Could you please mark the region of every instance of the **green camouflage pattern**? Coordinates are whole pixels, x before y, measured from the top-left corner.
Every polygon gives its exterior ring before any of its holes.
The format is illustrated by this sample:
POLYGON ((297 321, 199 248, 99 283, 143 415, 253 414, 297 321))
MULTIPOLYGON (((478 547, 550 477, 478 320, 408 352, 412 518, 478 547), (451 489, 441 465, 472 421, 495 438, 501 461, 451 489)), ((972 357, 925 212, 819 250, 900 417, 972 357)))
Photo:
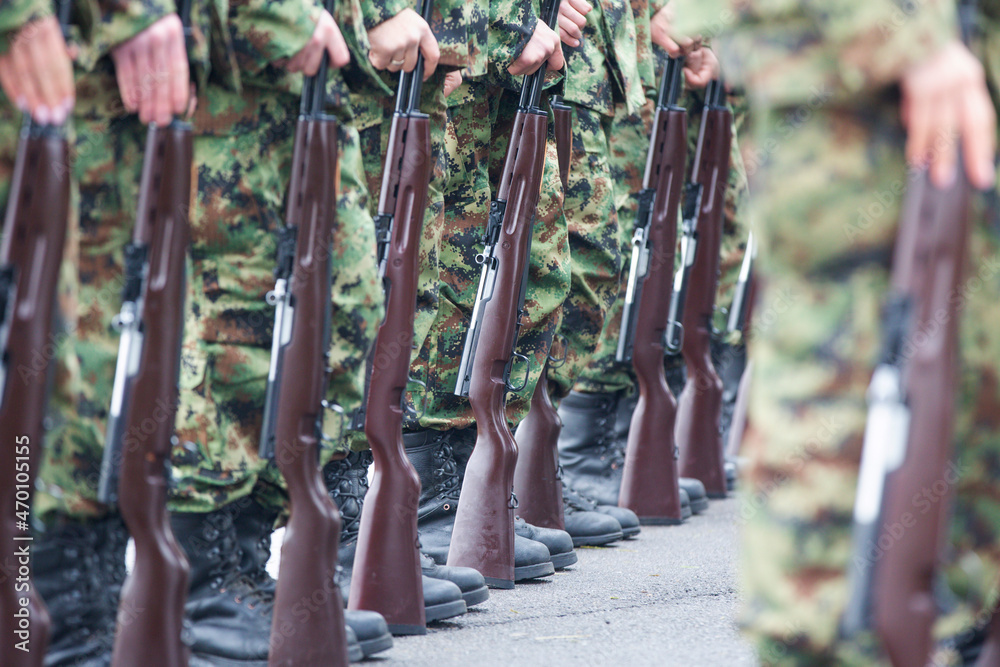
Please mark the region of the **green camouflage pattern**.
MULTIPOLYGON (((238 94, 217 90, 203 100, 195 117, 195 159, 198 166, 198 195, 191 214, 192 244, 191 310, 185 332, 180 401, 177 421, 180 444, 173 453, 173 491, 169 505, 173 511, 206 512, 250 494, 259 485, 258 501, 279 509, 284 505, 283 482, 276 466, 257 457, 274 314, 263 298, 273 286, 275 231, 284 225, 285 200, 299 100, 292 96, 246 87, 238 94)), ((376 276, 374 230, 368 206, 357 130, 349 125, 340 128, 340 184, 337 220, 331 250, 334 271, 328 399, 350 412, 360 406, 364 381, 364 360, 382 316, 382 297, 376 276)), ((334 443, 323 455, 324 461, 343 445, 341 421, 337 413, 327 413, 323 431, 334 443)))
POLYGON ((585 368, 598 345, 608 313, 618 297, 621 257, 618 218, 615 202, 615 183, 612 177, 609 156, 612 119, 584 106, 571 104, 572 112, 572 132, 573 136, 568 183, 565 193, 564 208, 569 234, 571 283, 569 295, 563 304, 563 318, 552 356, 565 359, 564 363, 550 362, 548 377, 558 394, 568 393, 577 377, 585 368))
MULTIPOLYGON (((631 255, 631 244, 653 118, 655 111, 655 101, 650 99, 639 114, 629 114, 620 106, 613 122, 610 136, 611 158, 611 174, 614 179, 619 221, 619 239, 622 256, 622 270, 619 296, 607 316, 597 349, 587 367, 580 375, 574 389, 586 392, 632 392, 635 385, 634 374, 630 365, 615 361, 631 255)), ((721 245, 720 278, 716 299, 716 328, 723 329, 727 321, 721 309, 729 307, 742 261, 750 225, 747 177, 740 150, 740 143, 734 129, 734 138, 731 149, 729 178, 724 201, 723 232, 721 245)), ((681 99, 681 104, 688 109, 688 148, 689 164, 696 148, 702 102, 701 94, 688 91, 681 99)), ((733 127, 744 112, 737 110, 733 127)), ((679 266, 679 254, 674 261, 679 266)), ((678 363, 678 356, 670 363, 678 363)), ((741 107, 740 100, 733 100, 741 107)))
MULTIPOLYGON (((491 184, 498 182, 516 108, 516 94, 481 82, 465 82, 451 98, 446 135, 446 161, 447 179, 444 191, 444 227, 440 233, 438 302, 436 315, 425 339, 414 340, 419 351, 411 367, 411 374, 427 383, 427 408, 418 423, 407 423, 408 430, 415 427, 440 429, 462 428, 474 422, 468 400, 454 395, 461 355, 481 272, 473 257, 481 250, 492 192, 491 184)), ((528 383, 522 392, 510 396, 507 405, 508 421, 517 425, 527 412, 529 400, 547 358, 553 336, 559 324, 561 306, 570 288, 569 250, 554 141, 549 141, 529 260, 529 274, 524 316, 516 351, 529 357, 528 383)), ((522 364, 515 364, 511 374, 515 383, 525 372, 522 364)), ((419 395, 413 397, 419 409, 425 398, 419 395)))
POLYGON ((598 0, 587 15, 579 47, 562 44, 567 63, 563 96, 566 101, 587 107, 613 118, 616 103, 624 103, 630 112, 636 112, 644 103, 645 95, 636 60, 636 33, 635 20, 630 7, 622 0, 598 0))
MULTIPOLYGON (((755 318, 752 351, 755 368, 750 396, 749 428, 742 448, 750 463, 742 496, 744 628, 760 647, 764 664, 876 664, 870 647, 838 644, 836 625, 846 602, 845 572, 849 569, 851 516, 866 413, 865 392, 880 349, 880 305, 888 283, 890 256, 907 176, 897 104, 887 98, 879 107, 830 105, 803 116, 798 108, 779 108, 754 119, 756 142, 778 134, 798 114, 794 139, 777 143, 755 183, 760 270, 765 288, 755 318)), ((995 605, 999 572, 997 502, 986 481, 996 476, 1000 437, 995 416, 998 404, 996 363, 1000 342, 994 323, 1000 312, 1000 241, 996 227, 975 224, 966 275, 960 286, 962 363, 960 372, 955 465, 927 498, 915 498, 914 512, 944 500, 945 492, 955 491, 955 518, 943 573, 953 595, 936 629, 939 637, 952 635, 984 619, 980 614, 995 605)))
POLYGON ((901 4, 892 0, 876 0, 872 2, 848 2, 822 6, 776 0, 752 0, 747 2, 728 0, 671 0, 675 8, 673 28, 680 34, 710 37, 728 79, 743 85, 766 106, 775 107, 803 103, 815 97, 818 89, 837 100, 851 100, 859 95, 882 88, 896 81, 904 70, 919 59, 938 50, 957 35, 955 4, 952 0, 930 0, 916 4, 901 4))
MULTIPOLYGON (((435 2, 430 25, 438 43, 441 55, 440 65, 462 69, 467 76, 474 78, 483 77, 487 72, 488 50, 488 30, 489 0, 441 0, 435 2)), ((522 47, 515 43, 514 48, 519 52, 522 47)))

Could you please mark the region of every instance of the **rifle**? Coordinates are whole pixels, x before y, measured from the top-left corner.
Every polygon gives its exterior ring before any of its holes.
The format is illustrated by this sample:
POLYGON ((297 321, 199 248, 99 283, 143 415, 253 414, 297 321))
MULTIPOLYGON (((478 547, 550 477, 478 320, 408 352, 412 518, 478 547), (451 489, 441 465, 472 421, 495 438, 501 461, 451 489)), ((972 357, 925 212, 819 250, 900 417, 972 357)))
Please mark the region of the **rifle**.
MULTIPOLYGON (((549 362, 543 369, 531 398, 529 412, 518 426, 514 436, 518 454, 514 475, 514 492, 519 501, 518 509, 521 517, 533 525, 549 528, 564 529, 565 523, 562 490, 558 467, 558 437, 562 427, 562 423, 551 401, 548 390, 548 378, 549 362)), ((567 189, 572 153, 572 108, 564 103, 561 96, 552 95, 550 99, 560 175, 564 193, 567 189)))
POLYGON ((113 665, 138 665, 152 654, 159 656, 163 665, 186 666, 189 650, 181 640, 189 570, 187 559, 173 536, 166 507, 170 455, 174 432, 185 309, 187 245, 193 150, 192 133, 189 125, 176 120, 166 127, 148 126, 137 216, 131 243, 125 249, 125 280, 122 309, 115 322, 121 333, 98 499, 106 503, 116 502, 136 546, 135 566, 123 585, 118 611, 130 615, 130 622, 120 624, 115 639, 113 665), (144 428, 152 418, 156 426, 151 434, 144 428))
POLYGON ((41 463, 45 416, 52 370, 38 371, 33 363, 46 347, 52 345, 58 280, 69 213, 70 188, 69 173, 69 151, 64 126, 40 125, 26 117, 20 137, 0 250, 0 434, 0 503, 4 512, 0 520, 0 552, 6 573, 0 581, 0 624, 6 645, 4 663, 13 667, 41 667, 49 637, 50 617, 42 600, 30 580, 31 510, 35 476, 41 463))
POLYGON ((954 299, 964 266, 969 225, 968 212, 971 189, 963 171, 954 184, 941 190, 931 184, 925 170, 908 185, 895 246, 890 292, 883 309, 883 352, 868 389, 868 412, 854 512, 852 566, 849 572, 849 599, 840 628, 845 637, 873 627, 881 638, 894 666, 926 664, 933 646, 931 631, 937 608, 932 589, 946 527, 948 498, 941 498, 926 512, 912 512, 912 499, 925 489, 936 488, 949 465, 955 417, 953 399, 957 378, 958 299, 954 299), (913 343, 917 334, 929 331, 940 332, 923 344, 913 343), (891 548, 881 547, 883 535, 891 540, 891 548))
MULTIPOLYGON (((267 301, 276 307, 260 452, 261 457, 275 460, 287 484, 292 512, 285 530, 275 596, 269 665, 283 666, 323 664, 346 667, 348 660, 342 597, 336 582, 341 524, 339 512, 327 492, 320 473, 320 426, 327 382, 327 359, 331 339, 332 277, 331 253, 339 182, 338 127, 335 118, 324 113, 329 55, 324 54, 318 74, 304 79, 299 118, 297 122, 286 216, 287 226, 278 234, 276 284, 267 301), (302 614, 302 600, 315 600, 317 591, 326 591, 326 602, 310 607, 310 613, 302 614), (289 641, 281 634, 292 626, 303 641, 289 641)), ((327 0, 326 9, 333 13, 333 0, 327 0)))
POLYGON ((634 510, 642 522, 654 524, 679 524, 683 519, 673 430, 676 414, 676 402, 667 385, 664 370, 664 337, 667 321, 676 243, 677 219, 686 162, 687 123, 686 110, 676 104, 681 90, 682 59, 668 59, 663 74, 647 158, 632 246, 630 270, 616 359, 621 362, 632 361, 639 384, 639 399, 632 416, 620 494, 619 505, 634 510))
MULTIPOLYGON (((483 268, 471 322, 464 347, 455 394, 469 397, 477 426, 477 443, 469 460, 457 511, 447 564, 473 567, 481 572, 490 586, 512 589, 514 572, 513 480, 517 451, 505 414, 506 391, 521 391, 527 384, 527 367, 524 381, 519 387, 509 383, 512 359, 529 360, 514 350, 520 325, 528 277, 528 258, 544 163, 548 115, 539 105, 546 69, 544 65, 535 73, 525 76, 496 198, 491 204, 483 253, 476 258, 483 268)), ((554 27, 559 2, 548 0, 542 12, 543 20, 554 27)))
POLYGON ((686 365, 687 381, 678 401, 675 435, 680 451, 680 476, 696 478, 702 481, 710 498, 724 498, 727 490, 719 424, 722 400, 722 383, 715 370, 711 357, 710 343, 713 332, 712 322, 718 278, 724 197, 727 185, 732 134, 732 115, 725 102, 725 89, 721 79, 709 83, 691 173, 691 181, 686 185, 682 225, 683 233, 681 248, 683 263, 676 277, 666 341, 668 350, 680 349, 686 365))
MULTIPOLYGON (((426 626, 421 566, 417 547, 417 511, 421 485, 416 472, 405 453, 402 438, 405 392, 408 384, 419 268, 418 255, 430 177, 430 140, 429 117, 418 110, 423 76, 423 56, 419 56, 413 73, 401 72, 385 161, 376 225, 386 233, 378 235, 378 256, 386 300, 386 311, 372 350, 365 423, 365 429, 374 457, 373 478, 363 507, 348 608, 382 612, 393 634, 425 634, 426 626)), ((432 0, 422 0, 421 15, 430 21, 432 0)))
MULTIPOLYGON (((0 629, 5 639, 4 664, 13 667, 41 667, 52 627, 49 612, 31 580, 31 513, 35 478, 41 463, 45 432, 44 421, 52 379, 52 360, 43 360, 44 349, 54 344, 53 327, 57 312, 57 288, 69 215, 70 192, 69 165, 70 152, 64 126, 39 125, 26 114, 18 145, 4 223, 4 233, 0 250, 0 506, 4 510, 0 523, 0 629), (36 365, 39 359, 45 362, 41 369, 36 365)), ((65 0, 55 3, 59 20, 66 36, 70 5, 65 0)))

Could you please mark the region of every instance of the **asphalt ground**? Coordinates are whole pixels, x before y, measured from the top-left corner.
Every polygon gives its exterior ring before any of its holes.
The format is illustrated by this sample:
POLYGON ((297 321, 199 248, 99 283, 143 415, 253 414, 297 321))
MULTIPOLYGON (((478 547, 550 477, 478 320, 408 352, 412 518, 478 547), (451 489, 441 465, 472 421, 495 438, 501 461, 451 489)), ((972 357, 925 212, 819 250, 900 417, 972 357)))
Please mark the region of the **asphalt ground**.
POLYGON ((396 638, 393 648, 363 663, 385 667, 398 665, 436 667, 652 665, 656 666, 743 666, 756 664, 751 650, 738 634, 733 620, 736 606, 737 499, 713 501, 708 511, 674 527, 644 527, 638 537, 610 547, 577 549, 580 562, 552 577, 518 585, 512 590, 492 590, 490 599, 454 620, 433 624, 426 635, 396 638))

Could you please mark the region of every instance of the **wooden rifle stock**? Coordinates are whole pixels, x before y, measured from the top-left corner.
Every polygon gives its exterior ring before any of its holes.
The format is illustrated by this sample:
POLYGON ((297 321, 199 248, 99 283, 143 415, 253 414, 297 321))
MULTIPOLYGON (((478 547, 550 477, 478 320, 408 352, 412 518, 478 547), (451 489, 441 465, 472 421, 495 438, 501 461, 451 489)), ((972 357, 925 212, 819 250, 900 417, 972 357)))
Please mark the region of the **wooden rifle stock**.
POLYGON ((122 413, 122 440, 116 444, 120 453, 118 507, 134 541, 136 553, 134 568, 124 583, 119 604, 119 623, 112 660, 114 667, 142 664, 153 654, 164 667, 183 667, 188 661, 188 647, 180 640, 190 571, 186 557, 173 536, 166 507, 168 465, 174 432, 185 309, 189 210, 192 184, 193 141, 190 126, 176 121, 165 127, 150 126, 147 136, 137 215, 131 245, 145 266, 136 312, 139 335, 137 368, 129 369, 122 413), (151 434, 145 426, 152 420, 157 426, 151 434))
POLYGON ((518 426, 514 437, 518 451, 514 477, 514 488, 520 517, 532 525, 563 530, 565 521, 561 482, 558 465, 558 439, 562 426, 561 420, 551 401, 548 391, 548 364, 547 363, 532 395, 529 412, 518 426))
POLYGON ((686 111, 676 105, 681 63, 670 63, 664 74, 662 87, 675 87, 666 100, 663 92, 655 115, 642 190, 654 193, 648 220, 637 220, 637 225, 645 225, 645 242, 633 247, 633 252, 646 253, 639 262, 633 257, 632 270, 645 270, 639 286, 634 328, 630 356, 639 384, 639 399, 632 416, 618 505, 635 511, 642 522, 652 524, 678 524, 683 520, 679 488, 676 448, 673 438, 676 413, 676 402, 666 382, 664 370, 664 337, 668 319, 677 234, 678 210, 682 191, 686 158, 687 126, 686 111))
MULTIPOLYGON (((406 455, 402 439, 405 390, 408 384, 419 271, 419 250, 429 184, 431 151, 429 118, 418 111, 422 73, 422 58, 413 74, 401 73, 396 112, 392 121, 378 209, 379 217, 388 221, 389 237, 379 254, 383 259, 386 302, 385 319, 380 325, 372 353, 365 422, 365 429, 374 457, 372 482, 363 505, 348 608, 377 611, 384 616, 393 634, 422 634, 426 632, 421 565, 417 547, 417 512, 421 487, 418 475, 406 455)), ((429 16, 430 2, 424 2, 424 16, 429 16)))
POLYGON ((3 512, 0 523, 0 563, 5 571, 0 581, 0 630, 4 639, 3 665, 13 667, 41 667, 49 638, 50 620, 44 604, 29 578, 31 544, 30 517, 35 477, 40 466, 44 434, 43 422, 47 404, 51 359, 40 372, 34 361, 51 344, 58 281, 69 214, 69 151, 63 127, 39 126, 28 121, 21 135, 7 208, 0 258, 0 394, 0 501, 3 512))
MULTIPOLYGON (((544 66, 538 72, 525 77, 495 201, 491 204, 490 219, 499 220, 495 242, 484 257, 494 280, 491 298, 482 304, 482 321, 490 324, 480 327, 473 352, 468 394, 477 426, 477 440, 467 466, 458 506, 447 565, 473 567, 482 573, 490 586, 511 589, 514 583, 514 509, 516 505, 513 487, 517 448, 507 423, 505 401, 507 391, 513 389, 508 379, 524 305, 531 240, 543 171, 549 117, 539 106, 545 70, 544 66)), ((542 11, 549 26, 555 26, 559 3, 551 0, 542 11)), ((484 270, 484 280, 490 278, 484 270)))
MULTIPOLYGON (((348 662, 342 599, 337 581, 338 553, 341 525, 339 513, 327 492, 319 470, 319 436, 323 402, 327 384, 326 359, 329 351, 332 265, 331 256, 338 184, 338 127, 335 119, 319 114, 321 90, 317 92, 315 113, 301 115, 297 122, 287 213, 287 236, 294 239, 294 256, 287 279, 291 330, 282 334, 282 372, 270 396, 274 405, 273 440, 275 460, 287 484, 290 501, 290 517, 285 529, 275 596, 269 662, 270 666, 323 665, 346 666, 348 662), (302 615, 302 600, 325 600, 302 615)), ((316 78, 325 84, 325 67, 316 78)))
POLYGON ((903 380, 909 413, 909 430, 902 464, 885 477, 885 489, 879 521, 882 534, 891 536, 893 543, 875 563, 873 612, 875 628, 895 666, 925 665, 933 649, 932 627, 937 613, 933 585, 941 556, 954 480, 948 480, 955 421, 954 399, 958 368, 958 291, 965 262, 969 224, 968 210, 971 188, 962 169, 954 184, 942 190, 932 186, 925 172, 909 184, 895 248, 891 287, 893 294, 904 295, 909 304, 909 319, 902 350, 903 380), (943 484, 947 492, 925 512, 912 512, 912 499, 927 489, 937 489, 943 484), (890 533, 890 528, 908 513, 915 518, 915 524, 900 533, 890 533), (916 335, 934 331, 922 343, 916 335), (948 313, 942 324, 941 313, 948 313))
POLYGON ((732 136, 732 115, 725 103, 725 93, 721 80, 710 84, 706 98, 692 170, 692 182, 701 192, 697 214, 695 262, 691 268, 682 322, 684 332, 681 349, 686 364, 687 380, 678 402, 675 436, 679 447, 681 476, 696 478, 704 483, 708 497, 723 498, 727 492, 721 436, 719 428, 723 387, 712 363, 710 345, 713 331, 712 324, 718 280, 724 197, 728 181, 729 159, 732 136))

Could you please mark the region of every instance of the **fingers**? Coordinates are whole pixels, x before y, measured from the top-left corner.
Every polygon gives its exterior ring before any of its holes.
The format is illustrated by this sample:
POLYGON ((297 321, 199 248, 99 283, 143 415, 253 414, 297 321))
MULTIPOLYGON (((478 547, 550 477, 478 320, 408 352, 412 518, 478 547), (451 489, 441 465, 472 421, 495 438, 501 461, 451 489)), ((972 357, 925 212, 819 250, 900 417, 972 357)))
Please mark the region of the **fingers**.
POLYGON ((330 65, 334 68, 341 68, 346 66, 350 61, 350 52, 341 32, 335 21, 332 21, 333 35, 331 42, 327 44, 327 50, 330 60, 330 65))
POLYGON ((557 71, 562 69, 565 65, 565 59, 561 47, 561 45, 557 40, 555 52, 549 58, 547 62, 547 69, 551 71, 557 71))
POLYGON ((971 182, 976 188, 987 189, 993 186, 996 178, 994 163, 996 140, 995 132, 996 124, 996 114, 988 96, 978 91, 972 91, 961 107, 959 121, 963 129, 962 144, 965 168, 971 182))
POLYGON ((558 23, 561 41, 569 46, 574 47, 579 46, 582 35, 582 31, 579 26, 570 19, 561 14, 558 16, 558 23))
POLYGON ((440 49, 438 43, 429 26, 425 22, 426 27, 423 35, 420 41, 420 51, 424 58, 424 80, 434 73, 438 65, 440 58, 440 49))
POLYGON ((52 123, 60 124, 65 121, 73 105, 74 93, 71 61, 57 21, 53 16, 27 23, 12 38, 9 51, 0 58, 0 84, 9 98, 22 110, 30 113, 37 122, 45 124, 52 123))
POLYGON ((534 33, 518 58, 507 68, 510 74, 516 76, 533 73, 539 69, 545 61, 550 59, 549 64, 549 69, 560 69, 565 65, 562 53, 558 34, 542 22, 540 20, 536 25, 534 33))
POLYGON ((169 124, 171 117, 171 87, 169 79, 172 68, 168 58, 170 48, 168 47, 169 35, 163 34, 154 34, 150 41, 151 48, 149 54, 150 68, 144 78, 143 94, 140 104, 140 120, 144 123, 154 122, 161 126, 169 124))
POLYGON ((930 154, 930 171, 931 181, 939 187, 945 187, 951 184, 956 176, 957 150, 956 121, 955 107, 950 100, 938 100, 934 105, 933 115, 936 121, 933 133, 928 135, 930 154))
POLYGON ((145 88, 145 84, 149 81, 147 77, 152 65, 151 54, 147 48, 133 48, 131 52, 134 68, 129 85, 130 100, 132 100, 133 110, 138 112, 141 122, 146 123, 150 121, 150 108, 148 103, 144 104, 144 99, 150 93, 145 88))
POLYGON ((181 27, 181 39, 171 40, 168 45, 169 87, 167 92, 168 98, 168 107, 172 115, 184 115, 188 109, 191 92, 190 74, 187 55, 185 51, 183 37, 183 27, 181 27))
POLYGON ((462 84, 463 78, 460 71, 452 71, 445 74, 444 91, 445 96, 449 95, 457 89, 462 84))
POLYGON ((563 0, 560 5, 559 12, 559 16, 570 22, 578 28, 582 28, 586 22, 586 15, 592 8, 588 3, 570 0, 563 0))

